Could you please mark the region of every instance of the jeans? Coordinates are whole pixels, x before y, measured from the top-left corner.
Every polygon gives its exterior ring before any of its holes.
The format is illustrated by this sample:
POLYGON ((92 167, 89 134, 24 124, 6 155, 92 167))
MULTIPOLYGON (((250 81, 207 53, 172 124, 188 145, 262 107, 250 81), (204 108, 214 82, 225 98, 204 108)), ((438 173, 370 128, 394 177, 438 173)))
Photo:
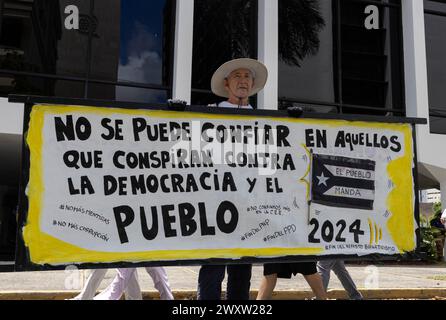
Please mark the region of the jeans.
POLYGON ((337 260, 328 260, 318 261, 317 266, 318 271, 322 278, 323 284, 325 289, 327 289, 330 277, 330 272, 332 269, 340 281, 342 285, 347 292, 351 300, 362 300, 363 298, 361 293, 357 289, 357 288, 345 266, 344 261, 335 259, 337 260))
POLYGON ((226 297, 227 300, 249 300, 250 284, 252 265, 250 264, 242 264, 238 265, 205 265, 200 268, 198 280, 197 299, 200 300, 221 300, 221 292, 222 282, 224 278, 226 268, 228 275, 228 279, 226 297))

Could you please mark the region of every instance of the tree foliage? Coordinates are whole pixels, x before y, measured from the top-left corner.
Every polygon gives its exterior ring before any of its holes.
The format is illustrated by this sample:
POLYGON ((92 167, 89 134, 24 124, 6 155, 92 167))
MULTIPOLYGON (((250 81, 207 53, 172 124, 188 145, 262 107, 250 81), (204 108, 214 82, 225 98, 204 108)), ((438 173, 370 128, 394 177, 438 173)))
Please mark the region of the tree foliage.
MULTIPOLYGON (((195 87, 206 88, 213 73, 218 66, 229 60, 242 57, 256 58, 256 48, 257 12, 254 0, 197 0, 195 4, 194 37, 194 72, 200 76, 193 79, 195 87)), ((286 64, 299 66, 301 61, 308 56, 315 55, 318 51, 320 42, 319 33, 326 24, 320 12, 319 0, 279 0, 279 56, 286 64)))
POLYGON ((326 24, 320 13, 319 4, 319 0, 280 0, 279 11, 279 15, 282 19, 279 19, 279 53, 281 60, 288 64, 300 66, 300 62, 306 57, 317 53, 320 46, 319 33, 326 24))

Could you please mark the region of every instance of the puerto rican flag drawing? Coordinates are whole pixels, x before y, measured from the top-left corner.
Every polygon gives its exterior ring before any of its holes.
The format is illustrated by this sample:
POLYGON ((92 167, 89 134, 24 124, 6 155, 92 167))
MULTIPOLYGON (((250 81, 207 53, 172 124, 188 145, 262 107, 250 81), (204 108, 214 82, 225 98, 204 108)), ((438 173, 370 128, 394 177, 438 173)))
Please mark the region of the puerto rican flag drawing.
POLYGON ((352 208, 368 210, 373 210, 373 206, 375 197, 375 161, 369 160, 317 154, 313 154, 312 169, 312 188, 311 190, 312 202, 333 207, 352 208))

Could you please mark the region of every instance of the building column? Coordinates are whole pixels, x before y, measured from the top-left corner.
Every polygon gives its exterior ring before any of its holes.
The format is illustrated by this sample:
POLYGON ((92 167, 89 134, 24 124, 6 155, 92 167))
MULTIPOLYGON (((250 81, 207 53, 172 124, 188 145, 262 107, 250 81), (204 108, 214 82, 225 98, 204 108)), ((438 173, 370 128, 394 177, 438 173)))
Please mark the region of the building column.
MULTIPOLYGON (((417 0, 406 0, 401 1, 402 11, 403 35, 404 69, 405 78, 406 116, 429 119, 429 104, 428 85, 427 64, 425 31, 424 8, 424 1, 417 0)), ((417 135, 417 154, 419 162, 423 162, 429 158, 430 148, 425 142, 430 136, 429 122, 427 125, 416 125, 417 135)))
POLYGON ((279 57, 278 50, 278 31, 279 33, 278 12, 279 0, 258 0, 258 59, 265 64, 268 70, 268 80, 264 89, 258 95, 258 108, 261 109, 278 110, 278 61, 279 57))
POLYGON ((405 0, 401 2, 402 9, 404 58, 405 70, 406 102, 406 106, 407 116, 413 117, 429 118, 428 99, 428 90, 427 67, 424 16, 424 6, 423 1, 415 0, 405 0))
POLYGON ((172 98, 186 101, 189 105, 191 101, 192 64, 193 36, 193 24, 194 4, 194 0, 176 0, 176 7, 175 35, 174 48, 173 79, 172 98))

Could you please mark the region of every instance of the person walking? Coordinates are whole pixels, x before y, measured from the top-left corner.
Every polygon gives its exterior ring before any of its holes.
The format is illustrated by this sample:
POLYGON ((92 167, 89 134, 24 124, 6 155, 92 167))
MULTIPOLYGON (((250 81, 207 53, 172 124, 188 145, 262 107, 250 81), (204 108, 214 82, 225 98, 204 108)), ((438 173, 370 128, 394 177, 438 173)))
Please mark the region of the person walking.
MULTIPOLYGON (((134 285, 134 279, 136 279, 136 268, 117 268, 117 274, 109 286, 92 299, 97 300, 119 300, 125 291, 129 289, 129 286, 134 285)), ((167 273, 163 267, 145 267, 146 271, 152 278, 155 288, 159 291, 161 300, 174 300, 168 280, 167 273)), ((141 297, 136 300, 142 300, 141 290, 139 291, 141 297)), ((134 289, 130 289, 131 293, 134 289)))
POLYGON ((318 261, 317 265, 318 273, 321 275, 324 288, 327 290, 330 277, 331 269, 335 273, 348 295, 351 300, 362 300, 363 298, 362 294, 358 290, 354 282, 345 266, 344 261, 339 259, 334 259, 332 260, 324 260, 318 261))
MULTIPOLYGON (((96 294, 99 287, 109 269, 93 269, 90 274, 84 286, 79 294, 68 300, 92 300, 96 294)), ((126 300, 141 300, 141 291, 135 273, 129 281, 129 284, 125 291, 126 300)))
MULTIPOLYGON (((142 293, 138 282, 136 268, 122 268, 117 270, 117 274, 110 285, 103 291, 95 297, 96 293, 108 270, 109 269, 94 269, 89 276, 83 288, 79 294, 70 300, 119 300, 124 292, 126 300, 142 300, 142 293)), ((147 267, 146 270, 152 278, 155 287, 160 293, 160 298, 163 300, 173 300, 173 296, 170 287, 165 269, 161 267, 147 267)))
POLYGON ((316 262, 297 262, 295 263, 270 263, 264 264, 264 277, 262 280, 258 293, 257 300, 268 300, 272 299, 272 294, 277 282, 277 278, 291 279, 292 276, 301 273, 311 288, 317 300, 326 300, 327 298, 326 291, 323 286, 321 278, 316 269, 316 262))

